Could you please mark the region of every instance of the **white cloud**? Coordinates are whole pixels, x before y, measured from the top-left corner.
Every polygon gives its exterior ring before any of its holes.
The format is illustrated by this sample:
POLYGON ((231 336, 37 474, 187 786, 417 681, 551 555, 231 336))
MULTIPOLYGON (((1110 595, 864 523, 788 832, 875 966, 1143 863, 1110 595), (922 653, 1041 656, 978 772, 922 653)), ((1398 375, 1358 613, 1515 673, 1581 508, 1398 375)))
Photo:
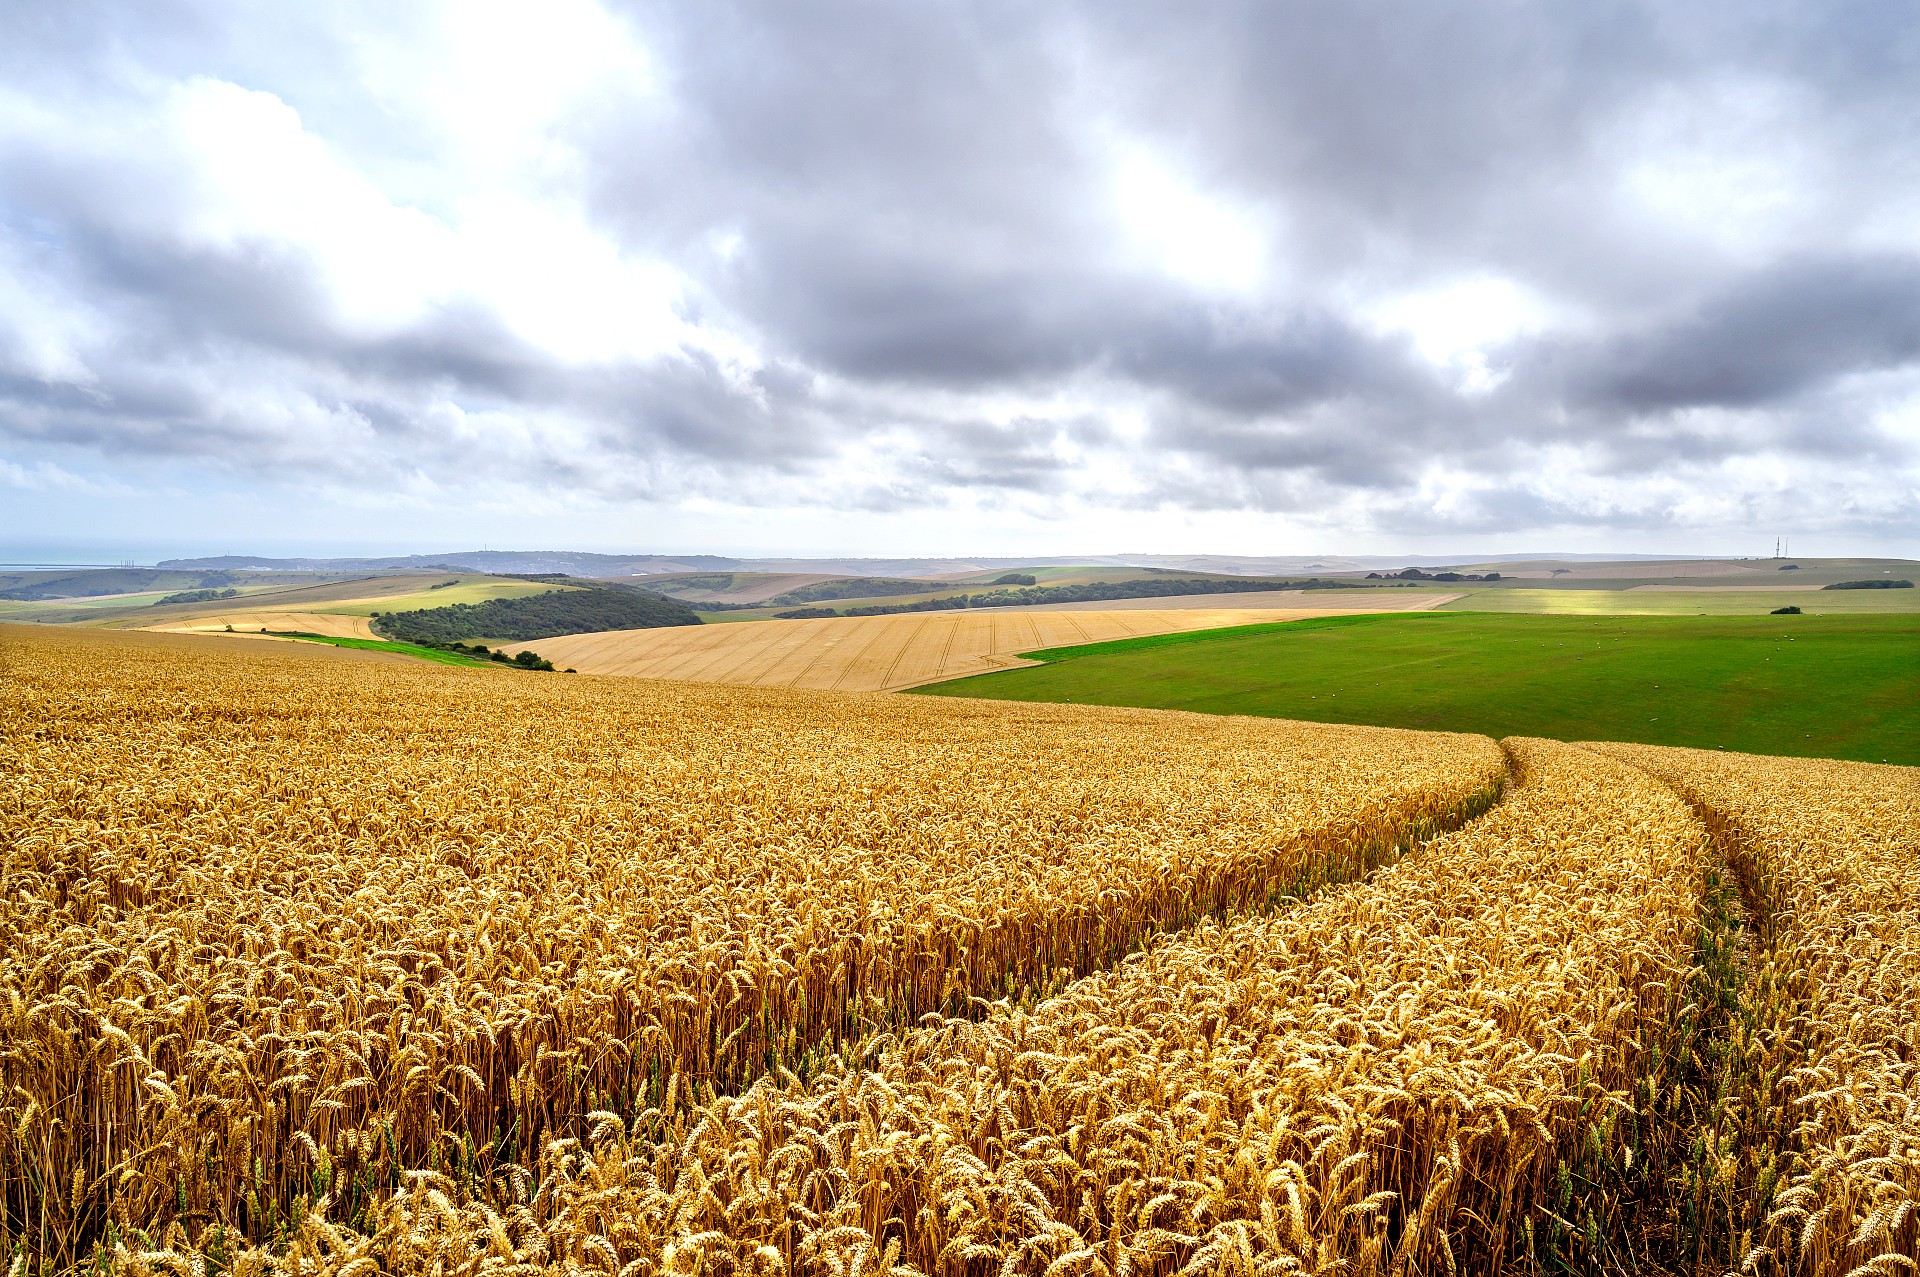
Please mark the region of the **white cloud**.
POLYGON ((0 225, 0 370, 46 383, 91 388, 96 380, 82 353, 95 327, 83 302, 74 298, 33 259, 38 255, 0 225))
POLYGON ((509 0, 441 0, 437 3, 372 14, 352 42, 361 86, 395 118, 420 131, 432 154, 439 188, 451 169, 464 185, 574 180, 580 156, 567 139, 566 125, 579 115, 655 102, 662 86, 654 59, 629 26, 592 0, 551 0, 536 6, 509 0))
POLYGON ((1249 293, 1265 283, 1269 259, 1265 231, 1254 212, 1224 197, 1207 192, 1181 175, 1174 166, 1136 145, 1124 150, 1112 173, 1112 204, 1134 254, 1151 268, 1208 291, 1249 293))
POLYGON ((1481 275, 1379 299, 1362 309, 1365 320, 1376 332, 1405 334, 1425 361, 1456 375, 1459 388, 1473 394, 1493 390, 1506 379, 1506 374, 1490 365, 1489 358, 1499 346, 1522 336, 1547 330, 1554 320, 1552 309, 1535 293, 1512 279, 1481 275))
POLYGON ((1713 255, 1755 260, 1777 251, 1823 213, 1836 187, 1820 140, 1807 136, 1806 123, 1819 116, 1803 89, 1776 79, 1730 74, 1710 82, 1675 86, 1635 105, 1609 143, 1619 168, 1618 198, 1623 211, 1655 236, 1676 240, 1713 255))
POLYGON ((78 474, 46 461, 22 463, 0 458, 0 484, 26 492, 82 495, 97 497, 114 497, 128 495, 132 490, 126 484, 113 480, 90 477, 78 474))

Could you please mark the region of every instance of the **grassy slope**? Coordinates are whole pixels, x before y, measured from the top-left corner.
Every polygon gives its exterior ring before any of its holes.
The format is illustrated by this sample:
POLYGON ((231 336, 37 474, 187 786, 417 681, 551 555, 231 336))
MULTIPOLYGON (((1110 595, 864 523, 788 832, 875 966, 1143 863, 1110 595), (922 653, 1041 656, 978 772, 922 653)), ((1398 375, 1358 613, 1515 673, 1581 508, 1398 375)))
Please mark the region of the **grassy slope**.
POLYGON ((367 616, 376 611, 393 612, 449 606, 456 604, 475 604, 498 598, 524 597, 572 587, 559 582, 534 582, 479 576, 440 578, 444 580, 458 580, 458 584, 436 590, 424 587, 409 593, 375 597, 313 607, 312 611, 327 614, 356 615, 367 616))
POLYGON ((238 597, 195 604, 153 606, 160 592, 91 602, 71 600, 29 604, 0 604, 0 618, 60 624, 91 623, 138 627, 258 610, 366 616, 374 611, 397 610, 546 592, 555 586, 475 575, 460 576, 461 585, 435 592, 426 588, 436 581, 455 579, 451 574, 413 574, 349 578, 325 578, 311 583, 284 575, 238 584, 238 597))
POLYGON ((458 666, 479 667, 493 667, 499 663, 412 644, 387 641, 312 635, 284 635, 305 642, 309 642, 350 649, 387 652, 414 657, 436 663, 458 666))
POLYGON ((1160 637, 1035 654, 1051 663, 918 689, 924 694, 1115 704, 1415 728, 1626 741, 1920 764, 1920 621, 1905 616, 1587 617, 1435 612, 1325 619, 1160 637))
MULTIPOLYGON (((883 595, 819 601, 811 604, 783 604, 736 611, 701 613, 703 620, 709 623, 735 621, 772 619, 784 612, 807 606, 829 608, 841 611, 847 608, 871 605, 903 605, 980 592, 986 588, 980 580, 955 583, 952 587, 904 595, 883 595)), ((1086 580, 1099 579, 1126 580, 1140 579, 1145 575, 1118 570, 1102 576, 1086 575, 1086 580)), ((1047 584, 1079 584, 1087 582, 1077 577, 1043 582, 1047 584)), ((698 609, 700 602, 688 600, 689 605, 698 609)))
POLYGON ((9 619, 38 620, 50 615, 84 614, 105 609, 150 606, 165 596, 168 590, 136 594, 112 595, 90 598, 78 598, 36 601, 0 600, 0 615, 9 619))
POLYGON ((0 600, 0 615, 8 619, 56 624, 103 622, 132 618, 137 624, 223 609, 230 611, 255 605, 260 599, 284 595, 289 588, 281 585, 241 583, 231 587, 240 591, 234 598, 182 605, 159 605, 161 599, 180 590, 202 588, 191 583, 182 586, 133 593, 33 601, 0 600))
POLYGON ((332 578, 307 583, 284 576, 242 584, 237 598, 202 603, 132 608, 100 613, 97 618, 101 623, 138 627, 255 609, 286 612, 319 611, 323 606, 367 598, 402 594, 423 588, 424 584, 440 578, 415 574, 407 576, 332 578))
POLYGON ((601 582, 635 585, 694 606, 710 602, 741 603, 761 602, 786 590, 817 581, 836 579, 837 573, 767 573, 733 572, 729 573, 693 573, 639 577, 598 578, 601 582), (721 577, 729 579, 732 583, 724 589, 714 589, 698 583, 721 577))

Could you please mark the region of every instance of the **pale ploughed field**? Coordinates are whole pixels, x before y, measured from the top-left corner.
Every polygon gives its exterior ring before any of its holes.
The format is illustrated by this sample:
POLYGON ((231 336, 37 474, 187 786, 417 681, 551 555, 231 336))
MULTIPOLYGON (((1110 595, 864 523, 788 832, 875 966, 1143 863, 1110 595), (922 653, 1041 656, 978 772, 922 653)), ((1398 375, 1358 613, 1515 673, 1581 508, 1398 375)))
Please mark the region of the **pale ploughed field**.
POLYGON ((141 628, 157 632, 174 633, 224 633, 229 624, 236 634, 252 633, 257 636, 261 630, 286 632, 291 631, 322 635, 328 637, 378 639, 370 627, 370 617, 335 613, 254 610, 237 610, 210 616, 198 616, 141 628))
MULTIPOLYGON (((1356 613, 1356 608, 1221 608, 1216 605, 1089 609, 991 609, 696 626, 580 634, 509 646, 509 652, 529 647, 556 664, 589 673, 750 686, 855 691, 888 691, 1029 664, 1018 654, 1035 650, 1161 634, 1356 613)), ((1446 595, 1394 599, 1395 604, 1432 606, 1446 595)))

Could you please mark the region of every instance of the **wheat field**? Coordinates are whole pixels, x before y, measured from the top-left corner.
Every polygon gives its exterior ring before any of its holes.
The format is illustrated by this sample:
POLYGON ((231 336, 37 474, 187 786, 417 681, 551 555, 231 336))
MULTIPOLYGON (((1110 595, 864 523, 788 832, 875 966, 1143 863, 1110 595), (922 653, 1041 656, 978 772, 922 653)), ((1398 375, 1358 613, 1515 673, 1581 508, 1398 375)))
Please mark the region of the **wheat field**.
POLYGON ((1143 636, 1350 613, 1311 609, 1159 608, 1099 610, 981 609, 882 616, 763 621, 573 635, 525 644, 554 662, 583 672, 766 687, 851 691, 888 691, 1024 665, 1020 652, 1143 636))
POLYGON ((1650 746, 1596 746, 1668 782, 1695 806, 1740 877, 1753 914, 1753 970, 1739 990, 1739 1018, 1716 1083, 1725 1100, 1713 1114, 1716 1138, 1696 1193, 1721 1200, 1740 1234, 1736 1258, 1745 1271, 1782 1274, 1911 1272, 1920 1258, 1920 918, 1920 770, 1863 763, 1749 756, 1650 746))
POLYGON ((1500 750, 1484 738, 1111 709, 1009 705, 579 678, 356 661, 303 645, 17 627, 4 630, 0 743, 6 1041, 0 1047, 0 1240, 61 1269, 118 1248, 279 1246, 307 1223, 371 1232, 407 1186, 448 1176, 470 1202, 510 1206, 551 1143, 585 1136, 596 1113, 681 1113, 768 1075, 809 1077, 928 1014, 977 1014, 983 999, 1033 1000, 1118 960, 1159 931, 1256 910, 1363 872, 1410 841, 1468 818, 1491 800, 1505 773, 1500 750))
POLYGON ((985 1275, 1620 1273, 1853 1277, 1913 1270, 1920 1166, 1920 782, 1916 769, 1621 745, 1577 745, 1131 710, 580 677, 357 660, 326 648, 184 636, 0 626, 0 1238, 13 1277, 590 1273, 985 1275))
MULTIPOLYGON (((311 1214, 275 1260, 287 1271, 730 1273, 1477 1273, 1512 1265, 1528 1271, 1633 1271, 1633 1257, 1607 1254, 1613 1230, 1574 1184, 1612 1183, 1634 1166, 1636 1099, 1662 1082, 1662 1031, 1685 997, 1708 844, 1683 802, 1641 773, 1571 746, 1512 741, 1521 784, 1493 813, 1372 877, 1271 916, 1199 924, 1030 1008, 1000 1001, 982 1018, 938 1017, 806 1079, 784 1070, 689 1109, 590 1113, 587 1136, 551 1141, 517 1199, 484 1203, 447 1172, 415 1177, 365 1230, 347 1231, 311 1214)), ((146 1272, 188 1259, 182 1251, 143 1257, 146 1272)))
MULTIPOLYGON (((1373 877, 1271 917, 1196 927, 1025 1012, 1006 1007, 984 1021, 935 1022, 897 1041, 867 1069, 838 1069, 812 1083, 769 1079, 688 1119, 665 1141, 624 1141, 610 1119, 598 1140, 552 1150, 543 1210, 516 1243, 532 1262, 589 1265, 596 1250, 633 1271, 982 1271, 1054 1273, 1488 1271, 1506 1259, 1583 1258, 1588 1219, 1552 1236, 1566 1176, 1598 1177, 1630 1147, 1624 1111, 1659 1060, 1651 1047, 1682 996, 1707 856, 1700 828, 1670 791, 1618 764, 1554 742, 1511 742, 1522 783, 1492 814, 1373 877)), ((394 1241, 421 1233, 417 1198, 393 1212, 394 1241)), ((485 1245, 476 1214, 453 1252, 485 1245)))

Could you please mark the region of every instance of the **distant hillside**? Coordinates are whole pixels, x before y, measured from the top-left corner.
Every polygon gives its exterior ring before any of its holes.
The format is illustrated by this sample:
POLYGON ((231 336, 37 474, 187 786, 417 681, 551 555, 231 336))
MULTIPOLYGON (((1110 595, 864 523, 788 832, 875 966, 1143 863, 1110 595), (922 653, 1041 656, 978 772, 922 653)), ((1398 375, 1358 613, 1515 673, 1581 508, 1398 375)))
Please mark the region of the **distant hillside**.
POLYGON ((147 569, 105 569, 43 574, 24 574, 21 583, 0 592, 0 599, 11 601, 43 601, 70 598, 87 598, 157 589, 177 590, 182 589, 218 588, 228 585, 231 579, 228 573, 197 571, 190 572, 147 569))
POLYGON ((840 578, 815 583, 787 591, 767 601, 769 605, 793 605, 854 598, 867 598, 930 592, 952 588, 951 583, 900 578, 840 578))
POLYGON ((997 588, 984 592, 895 604, 856 605, 837 612, 829 608, 811 607, 776 614, 784 619, 810 619, 838 615, 851 617, 889 615, 917 612, 1058 604, 1285 590, 1301 591, 1356 588, 1356 582, 1346 580, 1222 577, 1199 578, 1159 577, 1142 580, 1017 588, 997 588))
POLYGON ((1269 576, 1320 573, 1359 573, 1388 566, 1459 567, 1525 560, 1581 562, 1685 562, 1707 557, 1694 555, 1638 555, 1581 553, 1573 554, 1286 556, 1119 554, 1055 556, 940 558, 763 558, 743 560, 743 570, 766 572, 800 572, 877 577, 937 576, 1050 567, 1130 568, 1181 574, 1212 573, 1233 576, 1269 576))
POLYGON ((493 573, 564 573, 583 578, 705 572, 745 572, 897 578, 996 572, 1037 567, 1094 567, 1154 569, 1179 573, 1217 573, 1240 576, 1362 572, 1383 567, 1430 566, 1458 567, 1521 560, 1649 562, 1693 560, 1701 555, 1546 554, 1362 556, 1271 556, 1124 554, 894 558, 737 558, 706 554, 610 554, 579 551, 471 551, 356 558, 297 557, 293 558, 235 555, 162 561, 158 568, 185 570, 248 569, 358 571, 400 570, 481 571, 493 573))
POLYGON ((701 624, 701 618, 687 605, 636 589, 590 588, 558 589, 545 593, 436 608, 373 614, 372 626, 377 633, 393 640, 422 643, 444 643, 480 638, 502 641, 523 642, 569 634, 701 624))

